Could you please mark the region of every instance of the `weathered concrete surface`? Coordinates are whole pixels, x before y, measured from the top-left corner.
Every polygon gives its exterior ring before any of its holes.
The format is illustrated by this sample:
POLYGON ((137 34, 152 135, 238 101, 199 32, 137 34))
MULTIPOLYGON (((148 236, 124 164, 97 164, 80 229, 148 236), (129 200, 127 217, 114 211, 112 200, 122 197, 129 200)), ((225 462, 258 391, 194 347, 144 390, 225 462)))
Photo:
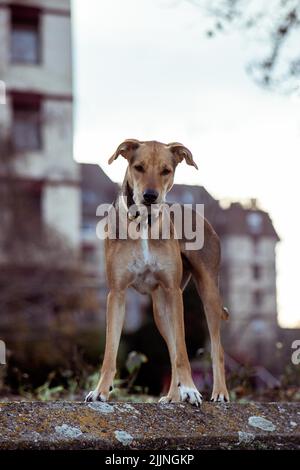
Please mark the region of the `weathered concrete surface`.
POLYGON ((158 450, 165 449, 300 449, 300 403, 240 404, 222 404, 204 403, 199 410, 187 404, 155 404, 95 403, 45 402, 8 402, 0 404, 0 449, 109 449, 113 450, 136 449, 158 450))

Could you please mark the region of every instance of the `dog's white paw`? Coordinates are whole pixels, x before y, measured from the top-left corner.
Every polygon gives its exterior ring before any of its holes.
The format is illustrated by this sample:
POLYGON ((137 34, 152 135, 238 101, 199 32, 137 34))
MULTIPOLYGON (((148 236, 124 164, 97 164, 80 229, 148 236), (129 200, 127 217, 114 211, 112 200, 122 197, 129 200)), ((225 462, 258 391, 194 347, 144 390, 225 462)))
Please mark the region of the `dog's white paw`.
POLYGON ((108 397, 101 393, 97 390, 93 390, 95 391, 91 391, 86 395, 85 400, 85 402, 97 402, 95 401, 106 402, 108 398, 108 397))
POLYGON ((229 400, 229 395, 227 391, 223 393, 213 392, 211 399, 211 402, 227 403, 231 400, 229 400))
POLYGON ((179 383, 178 388, 179 388, 180 400, 184 402, 187 402, 197 407, 199 407, 202 403, 202 396, 198 390, 194 387, 190 387, 180 384, 179 383))
POLYGON ((168 395, 160 398, 159 403, 165 404, 177 402, 187 402, 197 407, 201 406, 202 400, 202 396, 195 387, 190 387, 179 384, 177 390, 170 391, 168 395))

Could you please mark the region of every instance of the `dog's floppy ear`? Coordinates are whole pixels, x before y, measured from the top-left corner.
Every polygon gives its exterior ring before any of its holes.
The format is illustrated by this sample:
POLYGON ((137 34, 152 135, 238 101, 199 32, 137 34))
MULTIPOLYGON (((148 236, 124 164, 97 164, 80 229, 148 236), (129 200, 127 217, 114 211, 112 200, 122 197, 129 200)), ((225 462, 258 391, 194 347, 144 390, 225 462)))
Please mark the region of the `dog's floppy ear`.
POLYGON ((129 161, 132 155, 134 150, 135 150, 139 147, 140 143, 138 140, 134 139, 126 139, 125 141, 120 144, 115 152, 110 158, 107 163, 111 164, 119 155, 121 155, 129 161))
POLYGON ((192 153, 186 147, 180 143, 176 142, 172 142, 167 145, 167 146, 173 154, 176 159, 176 164, 180 162, 184 159, 188 165, 194 166, 197 170, 199 168, 193 159, 192 153))

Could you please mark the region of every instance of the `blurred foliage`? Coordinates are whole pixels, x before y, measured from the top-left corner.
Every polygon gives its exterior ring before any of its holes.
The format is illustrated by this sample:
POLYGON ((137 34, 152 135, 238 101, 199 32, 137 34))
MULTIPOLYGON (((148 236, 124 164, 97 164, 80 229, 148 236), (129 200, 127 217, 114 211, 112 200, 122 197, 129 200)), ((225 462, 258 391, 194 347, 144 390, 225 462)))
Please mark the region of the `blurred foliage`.
POLYGON ((199 7, 211 20, 211 27, 206 30, 207 37, 212 38, 222 33, 239 30, 251 39, 251 43, 256 45, 256 57, 248 64, 247 69, 250 75, 259 85, 269 88, 279 89, 285 92, 299 92, 300 64, 299 44, 300 40, 300 0, 274 0, 266 2, 259 0, 185 0, 199 7))
POLYGON ((227 380, 230 392, 230 396, 232 401, 246 402, 251 401, 271 402, 274 401, 288 401, 300 402, 300 372, 299 367, 287 365, 280 376, 278 385, 273 387, 257 387, 257 385, 254 368, 250 366, 246 367, 241 367, 235 372, 227 374, 227 380))
MULTIPOLYGON (((9 399, 36 400, 45 401, 62 399, 69 400, 78 400, 82 401, 87 392, 95 388, 99 379, 99 372, 95 372, 93 367, 89 365, 81 363, 82 369, 75 372, 74 370, 52 371, 48 374, 46 381, 41 385, 35 388, 32 384, 29 375, 20 371, 19 369, 15 369, 14 372, 18 378, 18 387, 10 388, 4 373, 4 368, 0 369, 2 375, 0 375, 0 396, 1 400, 9 399)), ((140 369, 147 360, 145 355, 136 351, 132 351, 128 356, 126 360, 126 367, 127 373, 123 379, 117 377, 114 382, 114 387, 111 395, 111 399, 121 401, 150 402, 155 399, 148 394, 147 388, 136 385, 135 380, 140 369)))
MULTIPOLYGON (((44 382, 35 388, 29 374, 14 367, 14 382, 12 388, 5 374, 6 367, 0 368, 0 400, 12 399, 49 401, 61 399, 82 401, 87 392, 94 389, 99 379, 99 373, 90 363, 86 363, 82 354, 77 353, 73 359, 77 366, 71 369, 60 369, 49 372, 44 382)), ((300 374, 299 367, 292 365, 287 365, 279 379, 278 386, 274 387, 258 386, 255 368, 249 365, 242 365, 231 371, 227 371, 227 380, 231 401, 243 402, 256 401, 300 401, 300 374)), ((111 394, 111 400, 116 401, 153 402, 158 398, 150 392, 148 387, 137 382, 138 376, 148 362, 148 358, 142 352, 131 351, 127 357, 123 357, 119 370, 124 366, 122 377, 118 374, 114 382, 114 388, 111 394)), ((196 384, 203 394, 205 399, 209 401, 212 387, 212 375, 210 353, 200 351, 202 359, 193 359, 192 364, 193 375, 196 384), (200 370, 201 381, 199 382, 199 370, 200 370)), ((157 395, 162 394, 162 389, 157 395)))
MULTIPOLYGON (((3 375, 3 368, 0 378, 0 386, 2 381, 0 396, 1 400, 13 399, 22 400, 38 400, 45 401, 62 399, 67 400, 77 400, 82 401, 87 392, 94 389, 99 379, 99 374, 88 365, 79 375, 69 370, 57 372, 53 371, 49 373, 46 381, 40 386, 35 388, 30 385, 30 376, 19 371, 19 385, 18 389, 11 390, 5 382, 3 375)), ((264 387, 257 389, 254 377, 255 377, 254 369, 249 366, 242 366, 235 371, 227 373, 227 380, 231 401, 241 402, 258 401, 264 402, 281 401, 300 402, 299 369, 287 366, 280 378, 280 385, 273 388, 264 387)), ((135 380, 138 373, 145 363, 146 359, 144 355, 133 351, 129 356, 134 354, 136 365, 128 371, 122 379, 117 377, 114 382, 114 388, 110 397, 112 401, 151 402, 157 401, 157 396, 150 395, 147 388, 136 384, 135 380)), ((212 384, 211 377, 201 388, 204 398, 209 401, 212 384)), ((210 362, 207 357, 204 361, 210 367, 210 362)))
POLYGON ((131 351, 128 355, 125 365, 127 370, 129 374, 127 381, 127 388, 129 392, 131 391, 136 380, 139 372, 142 365, 148 361, 147 357, 143 354, 135 351, 131 351))

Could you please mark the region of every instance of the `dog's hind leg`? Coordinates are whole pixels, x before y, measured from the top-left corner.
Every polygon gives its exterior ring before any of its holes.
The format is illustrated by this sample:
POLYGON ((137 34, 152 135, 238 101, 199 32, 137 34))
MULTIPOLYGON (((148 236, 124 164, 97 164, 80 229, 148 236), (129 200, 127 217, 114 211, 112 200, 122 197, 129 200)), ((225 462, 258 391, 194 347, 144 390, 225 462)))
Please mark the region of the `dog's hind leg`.
POLYGON ((210 334, 211 346, 211 353, 213 369, 213 390, 211 400, 214 401, 229 401, 229 395, 227 390, 225 378, 224 355, 220 334, 221 320, 226 317, 226 311, 224 311, 219 293, 216 277, 203 267, 201 271, 195 272, 192 274, 199 294, 202 300, 210 334))

